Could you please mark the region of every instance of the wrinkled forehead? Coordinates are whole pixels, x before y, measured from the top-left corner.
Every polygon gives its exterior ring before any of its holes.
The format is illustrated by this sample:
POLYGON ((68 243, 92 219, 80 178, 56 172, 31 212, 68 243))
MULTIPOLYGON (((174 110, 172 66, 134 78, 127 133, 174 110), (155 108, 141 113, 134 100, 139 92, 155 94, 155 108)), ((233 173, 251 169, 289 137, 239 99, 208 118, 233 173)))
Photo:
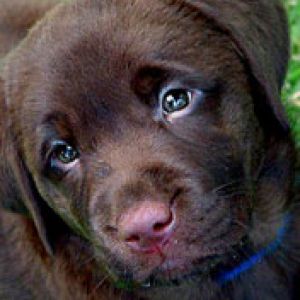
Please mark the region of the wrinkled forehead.
MULTIPOLYGON (((100 1, 82 2, 89 5, 74 5, 58 11, 53 18, 49 17, 37 41, 40 46, 34 46, 42 72, 56 76, 60 75, 67 78, 74 74, 79 74, 81 78, 97 76, 110 81, 112 77, 117 79, 125 75, 130 66, 156 60, 179 61, 184 64, 194 64, 197 59, 212 61, 213 52, 221 47, 215 43, 220 39, 225 38, 213 24, 187 7, 181 7, 177 4, 171 4, 166 1, 151 1, 151 6, 147 1, 137 0, 135 1, 100 1)), ((226 52, 227 48, 221 51, 226 52)))
POLYGON ((184 7, 180 9, 177 5, 167 4, 163 1, 153 1, 150 6, 146 1, 111 1, 110 5, 99 6, 97 10, 93 6, 85 8, 73 8, 76 12, 66 13, 68 20, 62 22, 58 14, 58 23, 51 26, 50 40, 44 39, 43 43, 45 58, 41 61, 46 64, 41 67, 49 73, 49 66, 54 76, 62 75, 67 79, 73 74, 78 75, 77 79, 100 77, 102 81, 121 78, 128 75, 126 71, 131 70, 130 67, 149 63, 156 60, 178 61, 184 64, 194 64, 197 57, 208 60, 213 50, 219 48, 215 43, 221 35, 202 15, 194 16, 195 13, 184 7))

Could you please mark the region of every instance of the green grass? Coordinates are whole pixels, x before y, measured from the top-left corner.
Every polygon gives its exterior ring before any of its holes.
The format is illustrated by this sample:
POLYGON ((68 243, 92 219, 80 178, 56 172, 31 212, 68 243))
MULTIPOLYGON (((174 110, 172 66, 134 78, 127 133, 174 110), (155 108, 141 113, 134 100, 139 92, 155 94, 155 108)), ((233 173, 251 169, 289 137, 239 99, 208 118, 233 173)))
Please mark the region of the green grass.
POLYGON ((297 146, 300 151, 300 0, 285 0, 289 15, 290 28, 291 32, 292 44, 292 57, 290 63, 289 70, 285 87, 283 93, 283 97, 284 101, 288 114, 292 127, 293 132, 295 136, 297 146))

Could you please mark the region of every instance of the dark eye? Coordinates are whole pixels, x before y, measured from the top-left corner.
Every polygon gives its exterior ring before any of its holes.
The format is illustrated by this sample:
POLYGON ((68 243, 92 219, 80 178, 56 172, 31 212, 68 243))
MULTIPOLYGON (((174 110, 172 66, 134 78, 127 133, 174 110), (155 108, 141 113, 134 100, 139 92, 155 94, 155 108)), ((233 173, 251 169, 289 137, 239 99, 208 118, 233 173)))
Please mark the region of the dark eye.
POLYGON ((75 166, 78 161, 80 157, 79 151, 73 145, 62 140, 55 140, 49 143, 51 144, 47 146, 48 150, 45 154, 46 162, 44 171, 46 175, 56 180, 60 180, 75 166))
POLYGON ((63 142, 59 142, 61 143, 56 144, 54 148, 53 153, 54 158, 58 160, 62 163, 65 164, 69 164, 73 162, 77 159, 79 155, 77 150, 71 146, 63 142))
POLYGON ((64 141, 56 140, 51 143, 49 151, 47 157, 47 161, 48 171, 51 171, 51 173, 56 173, 60 175, 64 174, 72 168, 78 159, 79 157, 79 153, 77 149, 75 147, 64 141))
POLYGON ((184 89, 174 89, 169 91, 163 96, 162 101, 162 108, 164 113, 166 114, 170 114, 185 109, 191 103, 192 97, 192 92, 188 90, 184 89))

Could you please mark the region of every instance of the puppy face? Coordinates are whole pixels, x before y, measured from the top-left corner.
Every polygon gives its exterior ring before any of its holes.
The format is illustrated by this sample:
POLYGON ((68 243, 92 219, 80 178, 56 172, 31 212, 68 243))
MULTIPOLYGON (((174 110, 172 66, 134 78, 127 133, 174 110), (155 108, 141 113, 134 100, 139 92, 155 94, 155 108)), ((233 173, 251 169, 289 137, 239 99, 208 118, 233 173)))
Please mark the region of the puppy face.
POLYGON ((24 162, 42 199, 78 234, 82 236, 92 248, 100 269, 103 264, 116 278, 130 278, 137 282, 144 282, 150 278, 166 281, 187 277, 205 268, 212 268, 216 262, 232 259, 235 248, 249 232, 252 184, 261 155, 260 151, 262 132, 254 112, 251 90, 245 70, 229 38, 202 16, 183 8, 160 1, 151 1, 151 7, 144 1, 117 3, 111 1, 107 4, 90 3, 84 7, 79 5, 65 8, 55 15, 50 15, 30 36, 12 59, 19 73, 7 88, 11 96, 7 100, 11 108, 14 129, 24 162))

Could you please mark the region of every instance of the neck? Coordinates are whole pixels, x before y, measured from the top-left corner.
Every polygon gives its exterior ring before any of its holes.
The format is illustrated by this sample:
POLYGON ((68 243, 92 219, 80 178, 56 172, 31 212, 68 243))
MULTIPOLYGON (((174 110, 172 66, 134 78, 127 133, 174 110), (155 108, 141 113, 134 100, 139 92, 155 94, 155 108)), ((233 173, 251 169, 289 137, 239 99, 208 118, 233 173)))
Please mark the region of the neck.
POLYGON ((221 286, 229 282, 233 281, 241 275, 254 267, 259 264, 267 257, 271 255, 277 251, 281 247, 291 220, 291 216, 289 213, 285 213, 282 225, 277 232, 276 238, 268 245, 264 248, 255 253, 246 260, 241 263, 237 266, 232 269, 222 272, 218 275, 216 280, 221 286))

